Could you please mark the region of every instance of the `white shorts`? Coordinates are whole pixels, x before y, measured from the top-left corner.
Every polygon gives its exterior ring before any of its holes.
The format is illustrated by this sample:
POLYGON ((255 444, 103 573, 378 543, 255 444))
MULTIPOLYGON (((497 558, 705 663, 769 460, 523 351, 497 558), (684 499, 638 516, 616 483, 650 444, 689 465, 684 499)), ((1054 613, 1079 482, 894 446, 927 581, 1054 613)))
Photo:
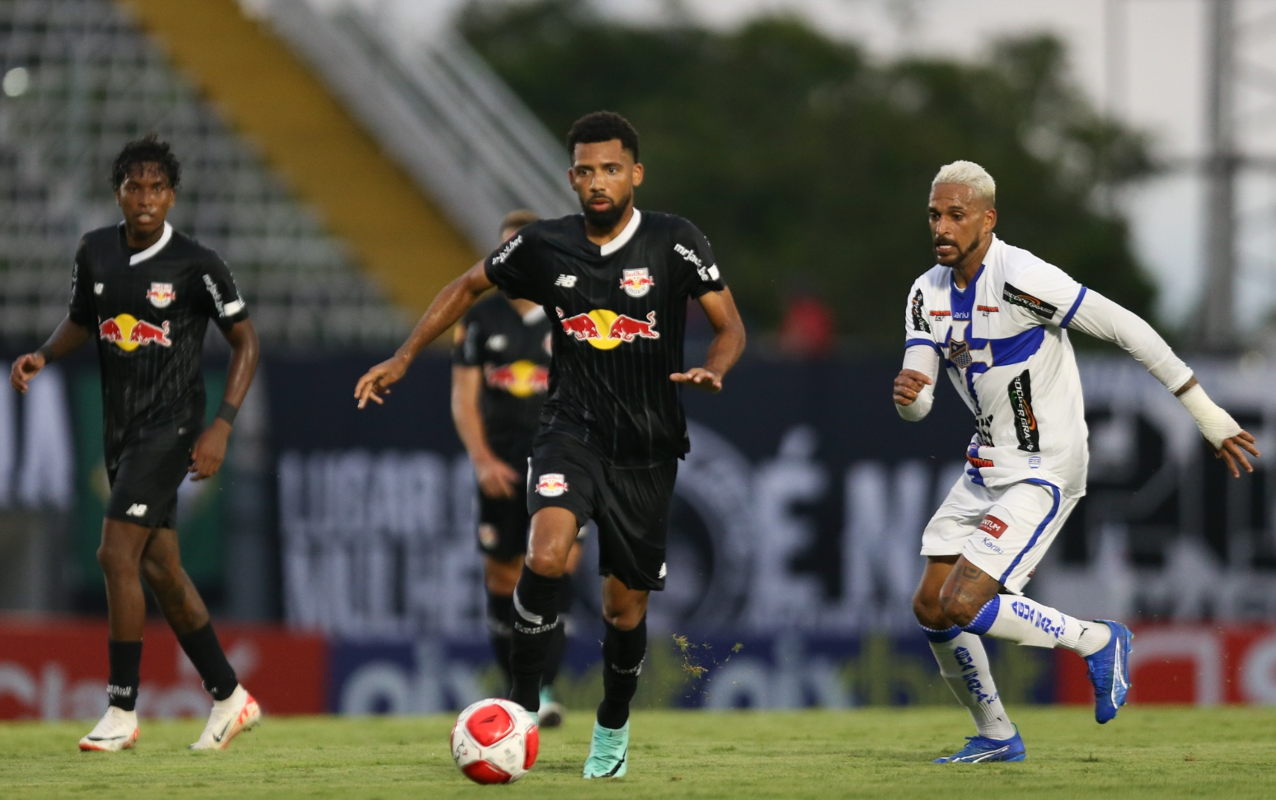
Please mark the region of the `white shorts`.
POLYGON ((922 556, 945 556, 960 555, 998 581, 1011 592, 1020 594, 1075 506, 1078 498, 1068 498, 1056 487, 1048 483, 1022 482, 1001 489, 991 489, 975 484, 963 475, 957 481, 923 532, 921 552, 922 556))

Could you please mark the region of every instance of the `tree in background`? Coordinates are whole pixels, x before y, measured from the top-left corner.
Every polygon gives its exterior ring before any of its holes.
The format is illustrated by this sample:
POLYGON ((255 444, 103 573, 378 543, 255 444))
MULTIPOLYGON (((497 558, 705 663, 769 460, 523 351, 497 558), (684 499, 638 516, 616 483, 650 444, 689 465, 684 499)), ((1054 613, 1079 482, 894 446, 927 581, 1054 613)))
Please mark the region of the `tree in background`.
POLYGON ((677 213, 696 220, 712 241, 740 306, 752 320, 774 327, 781 316, 779 301, 795 280, 815 289, 833 304, 839 332, 875 349, 898 347, 904 297, 914 277, 932 265, 925 204, 930 180, 941 165, 962 158, 983 164, 998 180, 999 236, 1034 252, 1141 315, 1150 315, 1155 290, 1132 256, 1127 222, 1103 206, 1100 188, 1138 179, 1154 170, 1146 137, 1100 115, 1069 78, 1062 43, 1048 36, 1001 42, 979 63, 934 58, 875 64, 854 44, 831 40, 794 18, 762 18, 726 34, 682 23, 674 27, 636 28, 599 18, 585 0, 538 0, 528 3, 474 2, 460 15, 461 31, 552 131, 565 131, 580 114, 597 109, 617 110, 633 121, 643 135, 643 158, 652 178, 642 189, 641 206, 677 213))

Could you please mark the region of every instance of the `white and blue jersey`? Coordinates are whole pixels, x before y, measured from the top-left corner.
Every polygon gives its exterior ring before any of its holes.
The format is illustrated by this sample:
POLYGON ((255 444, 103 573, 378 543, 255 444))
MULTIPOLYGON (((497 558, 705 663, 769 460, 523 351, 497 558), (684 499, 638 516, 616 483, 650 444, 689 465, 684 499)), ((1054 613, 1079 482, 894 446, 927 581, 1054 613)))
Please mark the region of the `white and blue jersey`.
POLYGON ((905 313, 906 347, 934 348, 955 387, 976 418, 976 432, 967 449, 968 477, 976 484, 994 490, 1027 481, 1052 485, 1068 498, 1084 496, 1088 463, 1087 430, 1080 377, 1066 330, 1085 298, 1087 290, 1062 271, 1028 252, 994 238, 982 267, 965 290, 956 288, 950 268, 938 264, 914 281, 905 313))

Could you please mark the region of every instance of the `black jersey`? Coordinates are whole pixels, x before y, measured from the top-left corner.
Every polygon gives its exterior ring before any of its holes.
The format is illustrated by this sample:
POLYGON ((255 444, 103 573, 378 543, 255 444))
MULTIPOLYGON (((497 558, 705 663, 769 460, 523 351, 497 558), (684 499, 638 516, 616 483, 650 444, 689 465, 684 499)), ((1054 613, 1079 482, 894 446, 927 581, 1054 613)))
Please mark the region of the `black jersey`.
POLYGON ((690 448, 677 384, 670 380, 670 374, 683 371, 683 347, 687 300, 725 288, 707 240, 693 224, 674 215, 634 211, 631 221, 616 239, 601 247, 587 240, 582 214, 530 224, 485 260, 487 277, 512 296, 528 298, 542 305, 554 326, 553 357, 548 398, 541 416, 542 429, 566 433, 592 445, 616 465, 651 465, 683 455, 690 448))
POLYGON ((551 323, 542 308, 536 307, 526 316, 521 316, 504 296, 493 296, 484 300, 471 309, 462 320, 465 332, 464 340, 453 350, 453 361, 456 365, 482 368, 482 389, 480 395, 480 411, 489 446, 501 458, 519 469, 529 455, 548 387, 551 346, 551 323))
POLYGON ((96 341, 101 367, 107 457, 129 443, 201 427, 206 404, 200 358, 208 319, 213 318, 223 330, 248 316, 230 271, 217 254, 166 224, 161 239, 150 248, 131 254, 122 224, 89 232, 82 238, 75 257, 69 315, 73 322, 89 329, 96 341))

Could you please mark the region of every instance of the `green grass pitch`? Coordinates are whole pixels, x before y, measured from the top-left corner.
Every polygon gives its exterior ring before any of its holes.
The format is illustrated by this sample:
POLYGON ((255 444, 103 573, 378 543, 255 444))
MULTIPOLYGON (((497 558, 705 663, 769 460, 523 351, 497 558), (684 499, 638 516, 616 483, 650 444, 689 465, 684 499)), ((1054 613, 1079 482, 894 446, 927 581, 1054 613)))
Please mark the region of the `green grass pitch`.
POLYGON ((529 776, 508 788, 471 785, 451 763, 447 741, 452 716, 373 718, 266 718, 261 728, 240 736, 226 753, 192 753, 184 749, 202 730, 202 721, 144 722, 136 750, 117 754, 79 753, 75 743, 90 727, 84 723, 0 723, 0 797, 7 798, 253 798, 339 798, 343 800, 500 796, 564 800, 580 797, 675 800, 679 798, 984 798, 1276 798, 1276 709, 1126 708, 1115 722, 1099 727, 1083 707, 1014 709, 1014 716, 1027 743, 1028 761, 1018 764, 939 766, 929 760, 957 749, 972 731, 964 711, 954 708, 867 709, 847 711, 732 713, 642 711, 633 715, 629 775, 619 780, 583 782, 579 773, 587 751, 592 715, 576 710, 563 729, 543 731, 540 759, 529 776))

